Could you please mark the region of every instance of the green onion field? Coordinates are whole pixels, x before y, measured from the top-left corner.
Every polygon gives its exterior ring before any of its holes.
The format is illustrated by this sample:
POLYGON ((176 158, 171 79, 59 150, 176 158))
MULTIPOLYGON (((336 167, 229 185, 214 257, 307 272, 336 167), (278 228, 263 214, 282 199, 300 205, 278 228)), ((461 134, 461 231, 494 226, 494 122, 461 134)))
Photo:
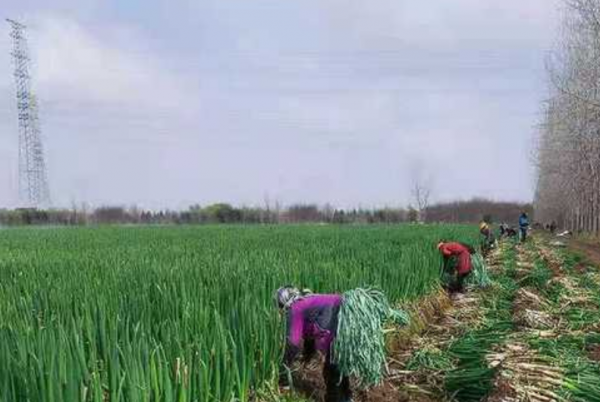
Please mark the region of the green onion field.
POLYGON ((275 386, 282 345, 282 324, 272 299, 274 290, 283 285, 292 284, 321 292, 341 292, 358 286, 380 288, 395 302, 415 299, 435 289, 438 284, 441 261, 434 244, 443 237, 475 242, 477 231, 467 226, 307 226, 266 227, 218 226, 192 227, 120 227, 65 229, 13 229, 0 231, 0 402, 127 401, 248 401, 257 391, 275 386))

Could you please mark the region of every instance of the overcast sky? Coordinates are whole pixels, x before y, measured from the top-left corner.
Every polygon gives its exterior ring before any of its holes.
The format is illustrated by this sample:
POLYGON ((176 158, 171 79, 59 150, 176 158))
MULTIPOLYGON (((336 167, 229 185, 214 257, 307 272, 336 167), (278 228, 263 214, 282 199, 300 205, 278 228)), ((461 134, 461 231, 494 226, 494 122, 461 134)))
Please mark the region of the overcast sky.
MULTIPOLYGON (((149 208, 183 208, 193 203, 226 201, 238 204, 262 204, 265 198, 287 204, 298 201, 350 206, 402 205, 409 203, 411 181, 417 176, 430 183, 435 200, 484 196, 498 199, 531 200, 533 176, 530 159, 532 140, 545 92, 544 58, 556 38, 558 7, 552 0, 52 0, 3 0, 0 13, 26 22, 33 61, 34 87, 40 98, 43 135, 53 202, 60 207, 74 203, 139 205, 149 208)), ((18 136, 8 23, 0 24, 0 207, 17 205, 17 152, 18 136)))

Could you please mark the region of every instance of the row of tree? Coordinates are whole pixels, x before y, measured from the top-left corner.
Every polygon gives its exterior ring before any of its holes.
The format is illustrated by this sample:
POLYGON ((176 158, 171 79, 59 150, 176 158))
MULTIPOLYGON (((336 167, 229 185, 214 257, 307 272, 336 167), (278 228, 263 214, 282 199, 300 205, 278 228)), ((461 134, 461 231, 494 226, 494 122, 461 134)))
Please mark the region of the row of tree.
POLYGON ((531 210, 531 205, 516 203, 500 203, 486 200, 477 199, 468 201, 439 204, 423 207, 422 212, 414 208, 341 209, 326 205, 321 207, 313 204, 296 204, 285 208, 279 207, 236 207, 226 203, 213 204, 204 207, 195 205, 184 211, 148 211, 135 207, 127 208, 116 206, 107 206, 94 209, 83 208, 40 210, 28 209, 0 210, 0 225, 9 226, 32 225, 65 225, 128 224, 229 224, 233 223, 248 224, 322 223, 339 224, 391 224, 415 222, 437 222, 470 223, 477 222, 484 218, 489 221, 514 221, 522 210, 531 210))
POLYGON ((564 18, 558 45, 548 59, 549 97, 544 104, 543 121, 541 125, 537 153, 537 187, 535 201, 535 210, 538 220, 545 223, 554 222, 573 231, 600 232, 600 0, 565 0, 564 18))
POLYGON ((529 203, 505 202, 499 202, 476 198, 468 201, 459 201, 432 205, 426 209, 426 220, 430 222, 462 223, 469 222, 477 222, 481 220, 491 223, 505 223, 512 226, 515 226, 521 213, 524 212, 531 216, 533 212, 533 205, 529 203))

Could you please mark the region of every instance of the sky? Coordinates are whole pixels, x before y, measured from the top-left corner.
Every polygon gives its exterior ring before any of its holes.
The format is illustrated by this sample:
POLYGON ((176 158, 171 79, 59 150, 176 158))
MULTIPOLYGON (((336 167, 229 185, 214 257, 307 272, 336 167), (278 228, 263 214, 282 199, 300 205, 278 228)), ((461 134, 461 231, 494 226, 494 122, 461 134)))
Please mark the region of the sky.
MULTIPOLYGON (((405 206, 411 202, 411 188, 416 180, 430 187, 433 201, 486 197, 501 200, 531 200, 533 192, 534 172, 531 161, 533 138, 546 90, 544 59, 555 41, 560 9, 554 0, 154 0, 3 0, 1 15, 25 22, 33 64, 33 87, 39 99, 42 130, 52 199, 54 206, 119 204, 157 209, 223 202, 244 205, 305 202, 328 203, 341 207, 405 206)), ((18 206, 18 131, 8 23, 0 24, 0 208, 18 206)))

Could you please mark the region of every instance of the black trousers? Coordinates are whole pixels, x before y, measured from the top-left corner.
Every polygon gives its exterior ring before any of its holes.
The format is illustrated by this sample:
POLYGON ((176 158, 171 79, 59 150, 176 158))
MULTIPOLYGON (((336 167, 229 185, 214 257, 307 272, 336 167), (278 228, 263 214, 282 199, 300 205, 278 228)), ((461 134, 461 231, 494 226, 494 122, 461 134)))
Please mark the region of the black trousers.
POLYGON ((457 273, 455 277, 453 274, 453 277, 451 281, 446 285, 447 290, 451 293, 463 293, 465 290, 465 283, 467 278, 470 274, 470 272, 462 275, 457 273))
POLYGON ((326 388, 326 393, 325 402, 350 402, 352 395, 349 377, 342 377, 342 376, 337 365, 331 363, 330 355, 327 354, 323 372, 326 388))
POLYGON ((525 242, 527 239, 527 228, 520 228, 521 236, 521 242, 525 242))

